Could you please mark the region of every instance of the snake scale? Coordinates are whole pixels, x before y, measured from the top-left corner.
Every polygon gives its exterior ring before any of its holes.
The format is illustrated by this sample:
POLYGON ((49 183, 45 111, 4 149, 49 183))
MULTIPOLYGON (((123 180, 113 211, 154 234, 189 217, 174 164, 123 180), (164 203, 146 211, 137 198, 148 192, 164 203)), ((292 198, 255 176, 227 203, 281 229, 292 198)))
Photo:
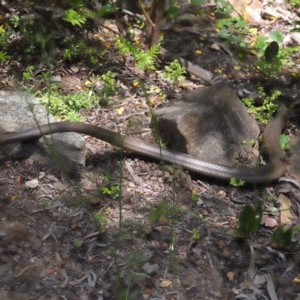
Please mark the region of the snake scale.
POLYGON ((176 164, 180 165, 186 169, 198 174, 203 175, 222 180, 228 180, 232 178, 239 180, 243 180, 248 183, 261 183, 271 181, 280 177, 286 170, 286 163, 284 157, 284 153, 281 149, 279 142, 279 137, 288 117, 288 111, 283 105, 278 111, 277 116, 269 122, 264 131, 264 143, 271 159, 269 163, 264 166, 252 167, 231 167, 200 160, 189 155, 176 152, 162 148, 155 144, 148 143, 136 137, 128 137, 112 131, 96 126, 84 123, 68 122, 56 122, 29 129, 15 133, 4 134, 0 136, 0 146, 2 145, 31 140, 40 138, 45 135, 63 132, 75 132, 91 136, 131 152, 154 159, 176 164))

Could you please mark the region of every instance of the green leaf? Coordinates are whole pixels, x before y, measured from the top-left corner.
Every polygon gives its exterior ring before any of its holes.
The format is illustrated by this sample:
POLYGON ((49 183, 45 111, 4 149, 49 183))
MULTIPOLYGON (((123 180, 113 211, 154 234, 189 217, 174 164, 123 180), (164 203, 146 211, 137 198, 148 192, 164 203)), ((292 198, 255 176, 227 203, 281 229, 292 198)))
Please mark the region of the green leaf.
POLYGON ((246 234, 252 233, 256 231, 259 227, 261 223, 262 215, 262 206, 260 202, 259 202, 254 206, 252 206, 248 204, 244 207, 240 215, 239 220, 239 231, 246 234))
POLYGON ((219 35, 222 39, 226 39, 229 38, 230 35, 227 29, 221 29, 219 33, 219 35))
POLYGON ((238 20, 235 24, 235 28, 240 29, 242 29, 248 26, 248 23, 241 19, 242 20, 238 20))
POLYGON ((68 9, 70 10, 65 11, 65 17, 63 20, 70 23, 74 26, 77 26, 82 27, 82 26, 86 21, 87 19, 83 12, 80 12, 80 13, 73 9, 68 9))
POLYGON ((158 204, 156 208, 152 208, 150 211, 150 222, 153 223, 159 223, 164 224, 168 223, 168 206, 167 202, 163 200, 158 204))
POLYGON ((291 149, 290 141, 290 137, 287 135, 281 134, 283 135, 280 135, 279 141, 280 145, 283 150, 287 150, 291 149))
POLYGON ((265 50, 264 54, 266 62, 269 63, 270 63, 274 62, 278 55, 279 51, 279 44, 275 41, 274 41, 269 44, 269 45, 265 50))
POLYGON ((278 43, 282 43, 284 38, 284 37, 281 32, 278 31, 274 31, 270 33, 270 36, 272 40, 277 42, 278 43))
POLYGON ((230 27, 233 23, 233 18, 224 18, 222 19, 218 21, 217 20, 216 27, 217 29, 221 29, 223 27, 230 27))
POLYGON ((73 7, 77 7, 82 5, 82 0, 68 0, 68 1, 73 7))
POLYGON ((259 36, 257 39, 255 45, 254 43, 254 48, 256 48, 260 50, 262 54, 263 50, 264 49, 265 49, 267 41, 267 37, 259 36))
POLYGON ((192 0, 191 3, 194 4, 201 5, 207 2, 205 1, 207 0, 192 0))
POLYGON ((235 178, 230 178, 230 185, 234 186, 236 187, 245 185, 245 181, 243 180, 239 180, 235 178))
POLYGON ((0 51, 0 61, 7 61, 10 57, 8 54, 2 51, 0 51))
POLYGON ((96 15, 101 16, 105 16, 113 13, 116 12, 116 8, 111 4, 107 4, 102 6, 101 6, 99 10, 96 13, 96 15))
POLYGON ((282 226, 279 226, 273 233, 271 238, 272 242, 278 244, 279 247, 285 247, 291 244, 292 240, 292 230, 290 229, 286 229, 282 226))

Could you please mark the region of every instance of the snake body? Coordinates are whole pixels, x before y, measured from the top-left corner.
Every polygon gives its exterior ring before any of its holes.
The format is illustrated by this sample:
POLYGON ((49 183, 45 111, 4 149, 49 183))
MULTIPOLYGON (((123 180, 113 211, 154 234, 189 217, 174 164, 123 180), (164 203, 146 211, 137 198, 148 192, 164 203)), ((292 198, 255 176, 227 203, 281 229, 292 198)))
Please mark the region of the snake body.
POLYGON ((279 137, 288 117, 287 108, 281 107, 278 112, 276 117, 266 126, 264 133, 264 143, 271 159, 269 163, 264 166, 252 167, 232 167, 204 161, 186 154, 180 153, 159 147, 158 145, 146 142, 136 137, 128 137, 112 131, 96 126, 84 123, 68 122, 56 122, 42 125, 38 127, 29 129, 15 133, 4 134, 0 136, 0 145, 16 143, 40 138, 45 135, 64 132, 75 132, 91 136, 131 152, 154 159, 180 165, 186 169, 198 174, 203 175, 222 180, 228 180, 232 178, 250 183, 261 183, 275 180, 284 174, 286 170, 285 154, 281 149, 279 142, 279 137))

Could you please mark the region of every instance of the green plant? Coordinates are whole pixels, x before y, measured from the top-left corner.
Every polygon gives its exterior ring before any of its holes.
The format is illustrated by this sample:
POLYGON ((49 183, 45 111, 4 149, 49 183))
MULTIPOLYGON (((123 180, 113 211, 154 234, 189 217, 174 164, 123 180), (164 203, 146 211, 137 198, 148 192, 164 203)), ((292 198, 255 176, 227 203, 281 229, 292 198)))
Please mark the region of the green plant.
POLYGON ((197 190, 195 189, 193 189, 191 195, 191 199, 193 203, 197 203, 199 199, 197 190))
MULTIPOLYGON (((0 25, 0 46, 3 50, 7 48, 7 40, 9 36, 9 30, 8 30, 2 25, 0 25)), ((10 57, 5 51, 0 51, 0 61, 7 61, 10 57)))
MULTIPOLYGON (((159 86, 155 85, 150 85, 149 90, 149 94, 154 95, 156 95, 150 99, 147 100, 149 106, 150 105, 151 107, 155 107, 158 102, 165 100, 167 95, 166 94, 159 86)), ((139 86, 139 82, 137 82, 138 84, 139 86)))
POLYGON ((299 225, 295 225, 293 228, 292 235, 292 239, 295 240, 296 240, 300 232, 300 225, 298 224, 299 225))
POLYGON ((138 68, 142 69, 143 70, 155 70, 154 62, 160 52, 159 46, 158 45, 154 45, 147 51, 143 50, 137 51, 136 52, 134 55, 135 59, 136 59, 138 68))
POLYGON ((118 9, 116 5, 115 4, 111 4, 107 3, 109 4, 100 5, 102 6, 98 8, 97 9, 96 11, 89 14, 90 17, 100 16, 101 17, 109 15, 111 15, 117 12, 118 9))
POLYGON ((94 219, 96 226, 100 235, 104 234, 108 223, 107 219, 105 215, 102 211, 100 211, 95 214, 94 219))
MULTIPOLYGON (((299 50, 298 45, 294 51, 293 47, 280 48, 279 46, 282 42, 284 37, 280 32, 274 31, 270 33, 269 37, 257 36, 257 28, 251 28, 247 22, 240 16, 230 17, 223 18, 217 21, 216 26, 217 30, 219 30, 219 36, 226 41, 228 49, 233 47, 239 49, 238 57, 243 60, 249 51, 249 49, 259 57, 257 64, 257 68, 266 76, 270 76, 279 72, 283 65, 285 66, 295 64, 291 58, 291 53, 299 50), (253 40, 256 40, 254 44, 253 40)), ((221 1, 225 3, 226 1, 221 1)))
POLYGON ((102 89, 101 90, 102 101, 106 104, 108 103, 108 96, 115 93, 116 92, 117 84, 116 77, 116 73, 109 71, 108 70, 105 74, 101 75, 101 78, 104 84, 102 89))
POLYGON ((80 55, 82 54, 82 50, 83 50, 78 42, 74 42, 74 40, 73 38, 69 38, 67 42, 68 42, 68 45, 64 50, 63 56, 64 60, 69 61, 76 58, 80 55))
POLYGON ((285 68, 289 67, 291 68, 297 66, 297 62, 293 58, 294 54, 298 55, 300 48, 299 46, 285 47, 281 46, 283 42, 284 36, 280 31, 274 31, 270 33, 269 37, 258 37, 252 48, 257 51, 257 55, 259 59, 257 63, 257 67, 263 74, 265 78, 265 76, 269 77, 275 74, 276 75, 281 70, 284 65, 285 68))
POLYGON ((49 263, 51 259, 51 257, 47 255, 47 256, 44 257, 45 262, 49 263))
POLYGON ((73 244, 74 248, 78 249, 77 250, 82 246, 83 242, 83 240, 76 238, 73 240, 73 244))
POLYGON ((44 208, 47 209, 49 209, 51 207, 52 203, 52 201, 48 199, 46 200, 45 200, 44 204, 44 208))
POLYGON ((32 54, 35 53, 39 53, 39 56, 43 62, 50 62, 50 60, 54 58, 57 53, 57 47, 56 42, 58 38, 57 33, 50 24, 51 24, 50 18, 46 24, 38 18, 13 18, 10 20, 14 29, 20 36, 20 41, 19 45, 22 49, 22 53, 32 54))
POLYGON ((277 90, 274 90, 271 95, 267 95, 262 87, 259 87, 258 90, 259 95, 263 100, 263 104, 260 106, 255 106, 253 98, 243 98, 242 100, 247 107, 249 112, 253 114, 262 124, 267 124, 278 108, 278 106, 275 102, 275 101, 281 94, 281 92, 277 90))
POLYGON ((277 31, 272 31, 268 39, 266 38, 261 38, 257 40, 253 47, 258 51, 258 55, 260 58, 257 64, 258 69, 264 73, 264 75, 269 77, 273 74, 278 73, 282 66, 287 56, 284 48, 280 49, 279 45, 283 40, 283 35, 277 31))
POLYGON ((113 199, 120 199, 121 195, 121 188, 120 184, 116 184, 112 185, 109 184, 111 180, 111 176, 108 174, 102 174, 100 177, 103 183, 103 185, 104 186, 100 187, 100 192, 104 195, 108 195, 113 199))
POLYGON ((0 61, 7 61, 10 57, 6 52, 0 51, 0 61))
POLYGON ((70 60, 78 57, 88 59, 91 63, 96 64, 100 55, 102 54, 99 49, 95 50, 95 46, 91 41, 84 38, 80 38, 77 31, 74 35, 74 30, 70 30, 66 36, 64 36, 65 28, 63 21, 71 24, 72 26, 81 27, 85 24, 88 18, 92 18, 96 15, 97 11, 89 11, 86 7, 85 1, 72 1, 69 3, 72 7, 69 9, 64 11, 64 15, 62 17, 54 18, 46 12, 43 18, 32 17, 28 18, 21 18, 17 16, 10 19, 11 26, 17 31, 21 38, 20 41, 20 46, 22 47, 22 51, 31 54, 37 52, 41 54, 42 60, 48 62, 63 51, 65 60, 70 60), (62 43, 63 39, 65 49, 61 49, 62 43), (62 35, 60 31, 64 33, 62 35))
POLYGON ((200 239, 200 234, 199 229, 194 228, 192 231, 192 239, 196 241, 200 239))
POLYGON ((105 183, 109 182, 111 180, 111 176, 108 174, 101 174, 100 179, 101 180, 105 183))
POLYGON ((155 208, 151 208, 150 211, 150 222, 152 223, 167 224, 169 219, 172 219, 172 221, 176 220, 178 217, 178 209, 175 205, 169 206, 167 201, 165 200, 160 201, 158 204, 155 208))
POLYGON ((293 234, 293 230, 291 229, 287 229, 282 226, 280 226, 276 228, 271 237, 272 243, 273 243, 278 247, 286 247, 290 245, 292 241, 293 234))
POLYGON ((7 38, 8 38, 10 34, 8 29, 3 26, 5 25, 0 25, 0 45, 2 48, 6 48, 7 44, 7 38))
POLYGON ((28 80, 28 81, 33 79, 34 70, 34 66, 32 65, 30 65, 30 67, 29 65, 23 73, 22 76, 24 80, 28 80))
POLYGON ((64 16, 63 20, 73 25, 74 26, 82 27, 82 25, 84 25, 87 20, 87 14, 83 7, 81 6, 80 6, 75 9, 72 9, 74 8, 65 11, 65 18, 64 16))
POLYGON ((280 48, 277 58, 275 59, 273 63, 269 64, 269 67, 268 67, 264 69, 262 68, 263 71, 265 76, 275 75, 276 76, 279 72, 283 71, 284 72, 288 69, 286 68, 293 69, 298 68, 298 63, 296 57, 298 57, 298 54, 300 50, 300 46, 293 46, 295 47, 290 47, 280 48))
POLYGON ((20 17, 18 15, 14 15, 10 20, 10 21, 12 24, 14 28, 16 28, 20 26, 20 17))
POLYGON ((141 251, 135 251, 126 256, 126 260, 122 264, 122 270, 119 271, 119 281, 120 279, 119 286, 120 290, 118 296, 118 300, 135 299, 130 297, 130 290, 133 285, 140 282, 145 282, 147 276, 143 270, 143 266, 145 265, 149 258, 146 254, 141 251))
POLYGON ((82 108, 90 108, 98 102, 98 98, 94 92, 90 90, 80 91, 74 94, 64 95, 60 94, 58 90, 54 89, 51 89, 43 93, 38 94, 40 102, 46 106, 46 107, 52 114, 60 119, 74 121, 82 121, 82 118, 78 112, 82 108))
POLYGON ((71 34, 66 40, 66 45, 63 52, 63 59, 66 61, 79 60, 83 62, 87 62, 93 65, 93 66, 97 64, 104 54, 105 54, 106 50, 100 49, 99 50, 99 45, 94 42, 91 41, 84 38, 79 38, 73 34, 71 34))
POLYGON ((87 19, 88 13, 86 9, 85 11, 85 1, 83 0, 68 0, 68 1, 71 6, 71 8, 64 11, 64 16, 63 20, 73 25, 74 26, 82 27, 82 25, 84 25, 87 19))
POLYGON ((272 63, 277 59, 279 52, 279 45, 276 41, 272 41, 266 48, 264 52, 264 58, 267 64, 268 63, 272 63))
POLYGON ((299 7, 300 5, 300 0, 290 0, 288 1, 292 6, 296 7, 299 7))
POLYGON ((104 195, 109 195, 112 199, 116 199, 120 198, 120 186, 118 185, 112 185, 110 186, 104 186, 100 188, 101 193, 104 195))
MULTIPOLYGON (((300 32, 300 20, 297 20, 292 23, 296 26, 290 31, 293 32, 300 32)), ((297 16, 299 18, 300 18, 300 14, 298 11, 297 16)))
POLYGON ((229 16, 234 10, 233 6, 232 6, 228 0, 215 0, 215 3, 217 7, 217 12, 223 15, 229 16))
POLYGON ((219 31, 219 36, 226 41, 228 49, 229 48, 233 48, 231 47, 237 46, 243 49, 247 49, 247 45, 245 42, 245 38, 246 36, 249 32, 249 24, 240 17, 227 17, 229 18, 224 18, 217 21, 216 26, 216 27, 219 31))
POLYGON ((242 237, 247 237, 248 235, 257 231, 261 223, 263 213, 262 210, 262 206, 261 202, 258 202, 254 205, 247 204, 243 209, 239 217, 239 223, 238 234, 242 237))
POLYGON ((279 141, 281 149, 285 151, 287 151, 291 149, 290 139, 291 138, 287 135, 281 134, 283 135, 280 135, 279 141))
POLYGON ((165 224, 168 223, 168 205, 166 201, 164 200, 158 204, 156 208, 151 208, 150 211, 150 222, 153 223, 165 224))
POLYGON ((235 178, 231 178, 229 183, 231 183, 229 184, 235 187, 243 186, 245 185, 245 181, 243 180, 239 180, 235 178))
POLYGON ((170 80, 170 81, 176 83, 174 84, 179 85, 183 83, 185 79, 184 75, 185 73, 185 68, 180 64, 178 60, 174 60, 167 66, 165 66, 165 70, 163 73, 163 78, 170 80))
POLYGON ((137 67, 143 70, 155 70, 154 62, 160 52, 160 47, 159 45, 155 45, 151 47, 148 51, 146 51, 124 38, 118 37, 116 40, 116 45, 121 53, 131 55, 133 56, 137 64, 137 67))
POLYGON ((202 5, 206 3, 206 0, 191 0, 191 3, 194 4, 198 5, 202 5))

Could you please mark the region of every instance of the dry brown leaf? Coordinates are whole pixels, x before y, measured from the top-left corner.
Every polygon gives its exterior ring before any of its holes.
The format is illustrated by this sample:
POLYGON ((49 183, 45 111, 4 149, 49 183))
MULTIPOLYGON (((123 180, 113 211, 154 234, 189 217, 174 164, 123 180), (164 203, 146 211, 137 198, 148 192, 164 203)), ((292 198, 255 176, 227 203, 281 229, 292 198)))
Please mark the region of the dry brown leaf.
POLYGON ((172 282, 171 280, 165 279, 163 280, 161 280, 159 284, 159 286, 163 288, 167 288, 167 287, 171 286, 172 282))
POLYGON ((231 271, 230 270, 227 274, 227 278, 231 281, 233 281, 235 278, 235 273, 231 271))
POLYGON ((283 194, 280 194, 279 198, 278 196, 278 201, 280 204, 280 212, 281 212, 280 216, 280 220, 281 224, 287 225, 291 224, 293 219, 292 208, 292 203, 290 199, 283 194))

